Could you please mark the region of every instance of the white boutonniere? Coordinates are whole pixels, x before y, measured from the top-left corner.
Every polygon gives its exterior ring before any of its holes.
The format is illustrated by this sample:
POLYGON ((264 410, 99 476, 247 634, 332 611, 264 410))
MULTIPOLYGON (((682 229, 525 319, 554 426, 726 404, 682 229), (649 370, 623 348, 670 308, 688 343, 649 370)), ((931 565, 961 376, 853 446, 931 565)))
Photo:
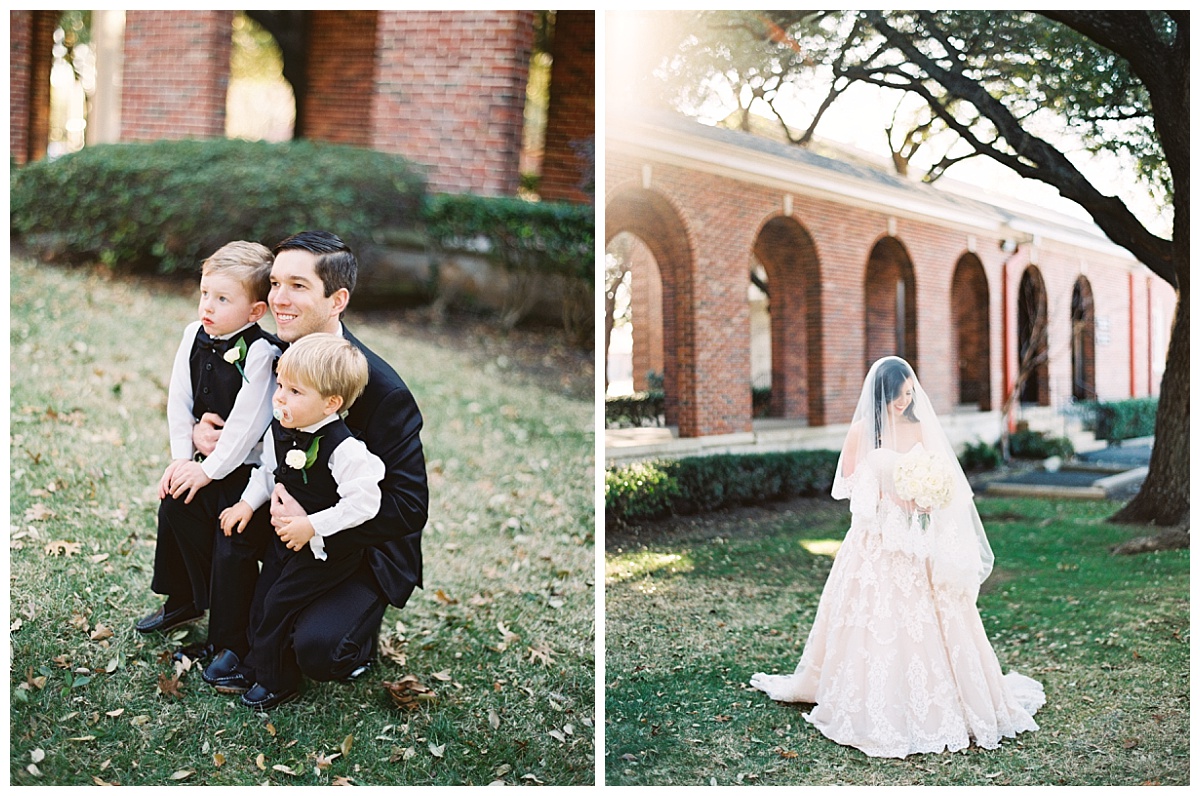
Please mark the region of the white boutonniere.
POLYGON ((226 351, 223 356, 224 360, 229 363, 235 365, 245 381, 248 381, 241 363, 244 361, 248 350, 244 337, 239 337, 235 345, 226 351))
POLYGON ((291 450, 286 454, 284 462, 286 466, 301 471, 305 485, 307 482, 307 469, 311 467, 316 460, 319 447, 320 436, 315 438, 307 451, 302 451, 298 449, 291 450))

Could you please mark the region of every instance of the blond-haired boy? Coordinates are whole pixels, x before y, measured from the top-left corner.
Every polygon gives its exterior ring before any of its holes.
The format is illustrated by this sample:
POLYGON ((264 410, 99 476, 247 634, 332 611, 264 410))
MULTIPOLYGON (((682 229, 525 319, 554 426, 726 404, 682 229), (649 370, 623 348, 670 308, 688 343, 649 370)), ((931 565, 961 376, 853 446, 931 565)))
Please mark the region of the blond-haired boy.
MULTIPOLYGON (((220 512, 237 500, 260 456, 262 435, 271 418, 272 366, 280 351, 274 338, 257 324, 266 313, 273 254, 261 244, 237 240, 221 247, 202 263, 198 319, 185 328, 173 364, 167 404, 171 459, 160 480, 156 554, 152 590, 168 597, 161 609, 136 622, 139 632, 164 631, 202 616, 219 590, 219 581, 212 578, 212 549, 220 512), (207 458, 198 454, 192 443, 192 427, 207 412, 224 420, 224 430, 219 444, 207 458)), ((209 630, 210 643, 221 643, 245 636, 245 618, 227 615, 213 607, 209 630)))
POLYGON ((358 526, 377 515, 381 499, 380 483, 385 475, 384 463, 350 432, 341 415, 361 394, 370 376, 367 360, 358 348, 338 334, 312 333, 292 343, 277 363, 273 422, 263 441, 263 464, 251 478, 238 502, 220 514, 221 529, 227 536, 241 530, 282 484, 308 515, 278 519, 276 535, 265 556, 250 622, 249 651, 243 659, 232 650, 222 650, 202 676, 221 693, 242 693, 242 703, 256 709, 267 709, 298 695, 302 678, 291 647, 291 628, 297 615, 317 598, 354 574, 363 560, 363 545, 351 535, 339 536, 339 532, 358 526))

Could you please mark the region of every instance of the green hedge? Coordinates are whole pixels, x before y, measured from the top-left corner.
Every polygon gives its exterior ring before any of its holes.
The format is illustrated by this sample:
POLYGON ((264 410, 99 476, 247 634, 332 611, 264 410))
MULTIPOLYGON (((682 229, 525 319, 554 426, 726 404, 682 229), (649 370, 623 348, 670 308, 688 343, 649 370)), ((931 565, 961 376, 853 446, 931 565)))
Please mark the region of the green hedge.
POLYGON ((60 249, 75 258, 97 258, 113 266, 162 270, 191 269, 221 245, 235 239, 258 241, 269 246, 301 229, 328 229, 336 232, 358 252, 382 230, 417 226, 425 187, 418 169, 400 157, 364 149, 305 141, 270 143, 233 140, 186 140, 90 146, 59 159, 34 162, 11 171, 10 220, 13 236, 43 236, 51 248, 60 249))
POLYGON ((665 396, 662 390, 650 390, 623 396, 607 397, 605 401, 605 422, 607 428, 637 428, 649 425, 658 426, 660 417, 665 411, 665 396))
POLYGON ((779 453, 713 456, 646 462, 608 468, 605 479, 605 508, 607 521, 617 523, 656 519, 672 514, 689 514, 790 498, 829 494, 838 457, 838 452, 822 450, 779 453))
POLYGON ((595 285, 595 231, 594 208, 589 205, 549 202, 531 202, 515 198, 466 195, 436 195, 428 198, 422 211, 427 234, 436 245, 447 251, 478 251, 505 268, 559 274, 595 285), (479 239, 486 240, 486 246, 479 247, 479 239))
POLYGON ((1143 398, 1112 402, 1098 402, 1091 405, 1094 412, 1094 429, 1096 438, 1116 442, 1121 440, 1148 436, 1152 436, 1155 432, 1156 417, 1158 402, 1158 398, 1143 398))

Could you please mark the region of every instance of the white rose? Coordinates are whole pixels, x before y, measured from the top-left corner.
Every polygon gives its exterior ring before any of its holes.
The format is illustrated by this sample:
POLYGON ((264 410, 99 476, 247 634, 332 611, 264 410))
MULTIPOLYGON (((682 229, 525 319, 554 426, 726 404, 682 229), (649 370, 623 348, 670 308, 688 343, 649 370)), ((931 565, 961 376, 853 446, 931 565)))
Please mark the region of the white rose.
POLYGON ((241 356, 240 348, 234 347, 226 351, 223 357, 225 361, 231 364, 237 363, 241 356))
POLYGON ((304 469, 307 461, 307 456, 305 452, 298 449, 289 450, 285 457, 285 464, 289 467, 299 470, 304 469))

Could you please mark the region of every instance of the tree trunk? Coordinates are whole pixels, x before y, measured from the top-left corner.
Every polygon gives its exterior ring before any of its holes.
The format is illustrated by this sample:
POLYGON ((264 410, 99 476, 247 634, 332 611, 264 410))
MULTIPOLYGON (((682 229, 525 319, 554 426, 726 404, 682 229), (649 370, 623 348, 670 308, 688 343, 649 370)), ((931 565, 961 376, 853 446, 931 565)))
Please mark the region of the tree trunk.
MULTIPOLYGON (((1140 491, 1133 500, 1109 519, 1113 522, 1151 524, 1163 526, 1175 526, 1186 522, 1189 516, 1190 458, 1189 444, 1190 428, 1190 342, 1189 337, 1190 301, 1187 286, 1189 280, 1184 276, 1179 295, 1159 401, 1155 429, 1155 439, 1147 476, 1140 491)), ((1186 265, 1179 273, 1186 275, 1186 265)))

